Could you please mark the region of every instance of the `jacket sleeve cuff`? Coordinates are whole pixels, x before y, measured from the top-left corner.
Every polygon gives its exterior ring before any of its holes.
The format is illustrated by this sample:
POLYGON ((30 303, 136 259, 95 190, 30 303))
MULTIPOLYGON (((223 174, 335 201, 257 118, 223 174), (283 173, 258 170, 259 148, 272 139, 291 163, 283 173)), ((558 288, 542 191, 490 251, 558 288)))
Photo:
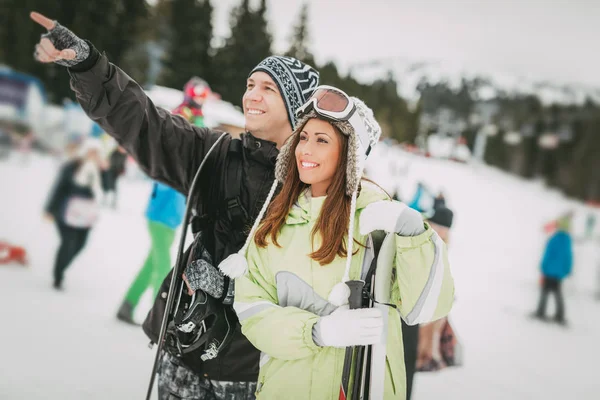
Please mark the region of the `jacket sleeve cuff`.
POLYGON ((425 231, 417 236, 403 236, 396 233, 396 243, 397 247, 401 249, 405 249, 416 248, 429 241, 432 234, 433 234, 433 230, 427 222, 425 222, 425 231))
POLYGON ((318 322, 319 318, 312 318, 307 320, 304 327, 303 334, 303 340, 305 344, 310 350, 314 352, 318 352, 322 348, 316 344, 314 338, 315 324, 318 322))
POLYGON ((73 72, 78 73, 84 72, 90 70, 98 61, 100 57, 100 53, 93 45, 90 41, 86 40, 85 41, 88 45, 90 49, 89 55, 86 59, 79 63, 68 69, 73 72))

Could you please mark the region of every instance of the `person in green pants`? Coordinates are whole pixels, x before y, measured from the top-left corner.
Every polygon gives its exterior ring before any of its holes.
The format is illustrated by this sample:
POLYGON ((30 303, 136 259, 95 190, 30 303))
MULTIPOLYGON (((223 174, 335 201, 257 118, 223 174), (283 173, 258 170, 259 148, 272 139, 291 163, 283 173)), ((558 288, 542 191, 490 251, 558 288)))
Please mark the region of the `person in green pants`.
POLYGON ((145 291, 151 288, 155 297, 164 278, 171 268, 170 249, 175 238, 176 229, 181 223, 185 210, 185 198, 182 194, 162 183, 155 182, 146 214, 151 241, 151 248, 143 266, 128 291, 117 313, 117 319, 131 324, 138 325, 133 318, 135 308, 145 291))
MULTIPOLYGON (((118 319, 131 324, 136 324, 133 318, 134 310, 145 291, 151 287, 153 291, 153 299, 157 295, 162 281, 171 268, 170 249, 174 240, 177 227, 181 224, 185 210, 185 197, 173 189, 161 183, 155 183, 146 215, 148 219, 148 227, 152 243, 150 251, 142 268, 126 294, 125 299, 122 303, 117 314, 118 319)), ((202 107, 204 103, 212 94, 209 86, 202 78, 192 77, 183 88, 184 98, 182 103, 171 112, 181 115, 196 126, 204 127, 204 118, 202 107)))

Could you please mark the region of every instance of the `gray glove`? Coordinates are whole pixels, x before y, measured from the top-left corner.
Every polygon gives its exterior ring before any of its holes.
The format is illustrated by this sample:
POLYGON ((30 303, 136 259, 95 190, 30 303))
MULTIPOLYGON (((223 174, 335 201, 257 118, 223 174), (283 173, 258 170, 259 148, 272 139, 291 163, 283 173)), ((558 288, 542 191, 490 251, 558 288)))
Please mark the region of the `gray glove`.
POLYGON ((220 298, 224 291, 225 280, 223 275, 219 269, 213 266, 212 258, 210 254, 202 244, 202 235, 195 239, 199 241, 194 251, 196 259, 189 264, 185 270, 185 276, 187 279, 189 287, 192 291, 202 290, 209 295, 215 298, 220 298))
POLYGON ((71 31, 57 22, 55 21, 56 24, 54 28, 48 31, 48 33, 42 35, 42 38, 46 38, 51 41, 54 46, 57 50, 61 50, 70 49, 74 51, 76 55, 75 59, 69 60, 62 59, 55 61, 56 64, 68 67, 73 67, 86 59, 90 53, 90 48, 88 44, 77 36, 71 31))
POLYGON ((201 290, 214 298, 219 298, 223 295, 224 289, 224 278, 222 274, 219 270, 203 259, 193 261, 186 269, 185 274, 189 283, 190 288, 194 291, 201 290))
POLYGON ((361 235, 365 235, 375 230, 382 230, 391 233, 396 233, 402 236, 416 236, 421 234, 425 231, 425 227, 423 219, 420 213, 400 202, 394 201, 380 201, 369 204, 361 213, 359 223, 361 235))

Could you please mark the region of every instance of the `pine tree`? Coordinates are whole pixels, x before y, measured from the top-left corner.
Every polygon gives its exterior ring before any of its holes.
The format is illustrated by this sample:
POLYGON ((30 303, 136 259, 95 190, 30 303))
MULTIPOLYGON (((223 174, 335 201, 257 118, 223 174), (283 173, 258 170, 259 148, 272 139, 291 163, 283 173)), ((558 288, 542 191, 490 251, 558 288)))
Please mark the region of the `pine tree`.
POLYGON ((212 33, 212 16, 213 8, 209 0, 172 0, 171 4, 170 33, 166 45, 166 52, 163 58, 163 71, 158 83, 166 86, 179 89, 194 75, 208 80, 212 63, 210 57, 212 33))
POLYGON ((318 68, 320 74, 319 78, 320 82, 327 82, 327 84, 342 89, 342 78, 340 75, 336 65, 331 61, 326 63, 318 68))
POLYGON ((255 42, 254 43, 254 50, 260 58, 256 63, 265 58, 271 54, 272 37, 268 29, 268 23, 266 15, 267 8, 266 4, 266 0, 261 0, 261 4, 258 12, 251 14, 253 15, 254 35, 255 42))
POLYGON ((8 36, 9 34, 8 30, 10 27, 10 18, 11 16, 9 12, 12 1, 10 0, 0 0, 0 9, 3 12, 0 12, 0 64, 7 64, 8 61, 5 54, 5 47, 8 40, 8 36))
POLYGON ((290 39, 291 43, 290 47, 284 55, 293 57, 306 63, 313 66, 315 65, 314 57, 308 48, 309 37, 308 28, 308 4, 304 3, 301 9, 298 23, 294 28, 293 33, 290 39))
POLYGON ((4 55, 1 60, 16 70, 33 75, 41 79, 45 86, 49 99, 54 102, 59 102, 66 97, 75 98, 69 86, 69 75, 64 67, 52 64, 40 64, 33 59, 34 46, 39 40, 41 34, 45 33, 44 29, 29 19, 29 10, 35 10, 56 20, 80 37, 91 40, 98 49, 107 53, 112 62, 120 65, 120 60, 137 40, 136 32, 139 18, 143 18, 146 5, 145 0, 96 0, 92 2, 81 2, 74 0, 0 0, 0 47, 4 55))
POLYGON ((120 0, 96 0, 92 1, 82 2, 77 6, 73 22, 67 22, 65 19, 65 25, 81 38, 89 39, 99 51, 105 52, 111 61, 118 65, 119 61, 117 52, 115 50, 119 47, 115 43, 127 39, 112 35, 117 33, 117 12, 120 5, 120 0))
POLYGON ((120 40, 113 40, 112 47, 113 58, 117 64, 139 83, 145 83, 149 67, 148 44, 151 27, 149 24, 150 18, 150 11, 146 0, 122 0, 118 5, 116 13, 116 24, 114 36, 120 38, 120 40))
POLYGON ((149 46, 148 42, 144 41, 133 45, 133 47, 129 48, 121 58, 120 65, 127 73, 130 76, 137 82, 143 86, 148 82, 150 69, 150 65, 149 46))
POLYGON ((169 43, 172 33, 171 23, 172 13, 172 0, 159 0, 149 9, 149 17, 145 25, 143 25, 140 33, 144 42, 147 58, 143 61, 148 63, 148 67, 144 81, 147 84, 152 85, 167 72, 162 72, 164 69, 163 62, 169 43))
MULTIPOLYGON (((38 77, 44 84, 50 99, 61 99, 65 95, 55 93, 61 90, 60 85, 56 78, 63 74, 68 75, 61 66, 42 64, 36 61, 33 56, 35 44, 40 40, 40 35, 46 33, 45 29, 29 19, 29 10, 36 10, 48 16, 53 16, 59 14, 60 9, 58 1, 38 0, 1 0, 2 10, 0 14, 0 47, 4 55, 0 61, 1 62, 18 71, 38 77)), ((62 89, 62 93, 67 93, 71 90, 67 87, 62 89)), ((65 0, 66 4, 70 0, 65 0)))
POLYGON ((258 63, 271 54, 271 46, 272 38, 268 31, 266 16, 266 1, 262 0, 258 11, 251 11, 248 0, 243 0, 241 4, 232 10, 231 17, 231 36, 225 41, 225 45, 216 51, 214 72, 209 82, 215 91, 221 94, 223 99, 237 105, 241 104, 241 99, 244 92, 245 83, 249 73, 258 63))

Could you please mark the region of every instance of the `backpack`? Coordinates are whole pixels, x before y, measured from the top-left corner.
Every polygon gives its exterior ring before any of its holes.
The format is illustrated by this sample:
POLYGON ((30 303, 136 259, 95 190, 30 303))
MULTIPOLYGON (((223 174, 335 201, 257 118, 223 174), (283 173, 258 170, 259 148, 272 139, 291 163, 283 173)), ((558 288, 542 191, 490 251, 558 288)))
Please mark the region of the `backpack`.
MULTIPOLYGON (((207 193, 192 193, 187 200, 194 202, 195 206, 190 224, 195 239, 185 252, 181 258, 182 262, 188 263, 190 256, 195 257, 194 251, 198 246, 200 234, 203 230, 208 230, 217 218, 224 215, 228 218, 232 227, 239 227, 239 234, 243 234, 242 229, 248 222, 248 214, 241 202, 240 198, 243 176, 243 146, 241 140, 233 140, 229 142, 226 152, 222 150, 216 153, 212 171, 221 171, 212 182, 218 182, 220 185, 210 185, 207 193), (221 193, 225 199, 220 204, 215 201, 221 197, 221 193)), ((144 331, 151 341, 150 345, 158 343, 159 335, 164 314, 166 310, 167 295, 171 282, 174 268, 172 268, 163 281, 154 302, 152 307, 142 325, 144 331)), ((225 285, 231 289, 225 292, 225 297, 221 300, 226 304, 231 304, 233 300, 233 289, 227 278, 225 285)), ((208 235, 209 240, 215 240, 208 235)))

